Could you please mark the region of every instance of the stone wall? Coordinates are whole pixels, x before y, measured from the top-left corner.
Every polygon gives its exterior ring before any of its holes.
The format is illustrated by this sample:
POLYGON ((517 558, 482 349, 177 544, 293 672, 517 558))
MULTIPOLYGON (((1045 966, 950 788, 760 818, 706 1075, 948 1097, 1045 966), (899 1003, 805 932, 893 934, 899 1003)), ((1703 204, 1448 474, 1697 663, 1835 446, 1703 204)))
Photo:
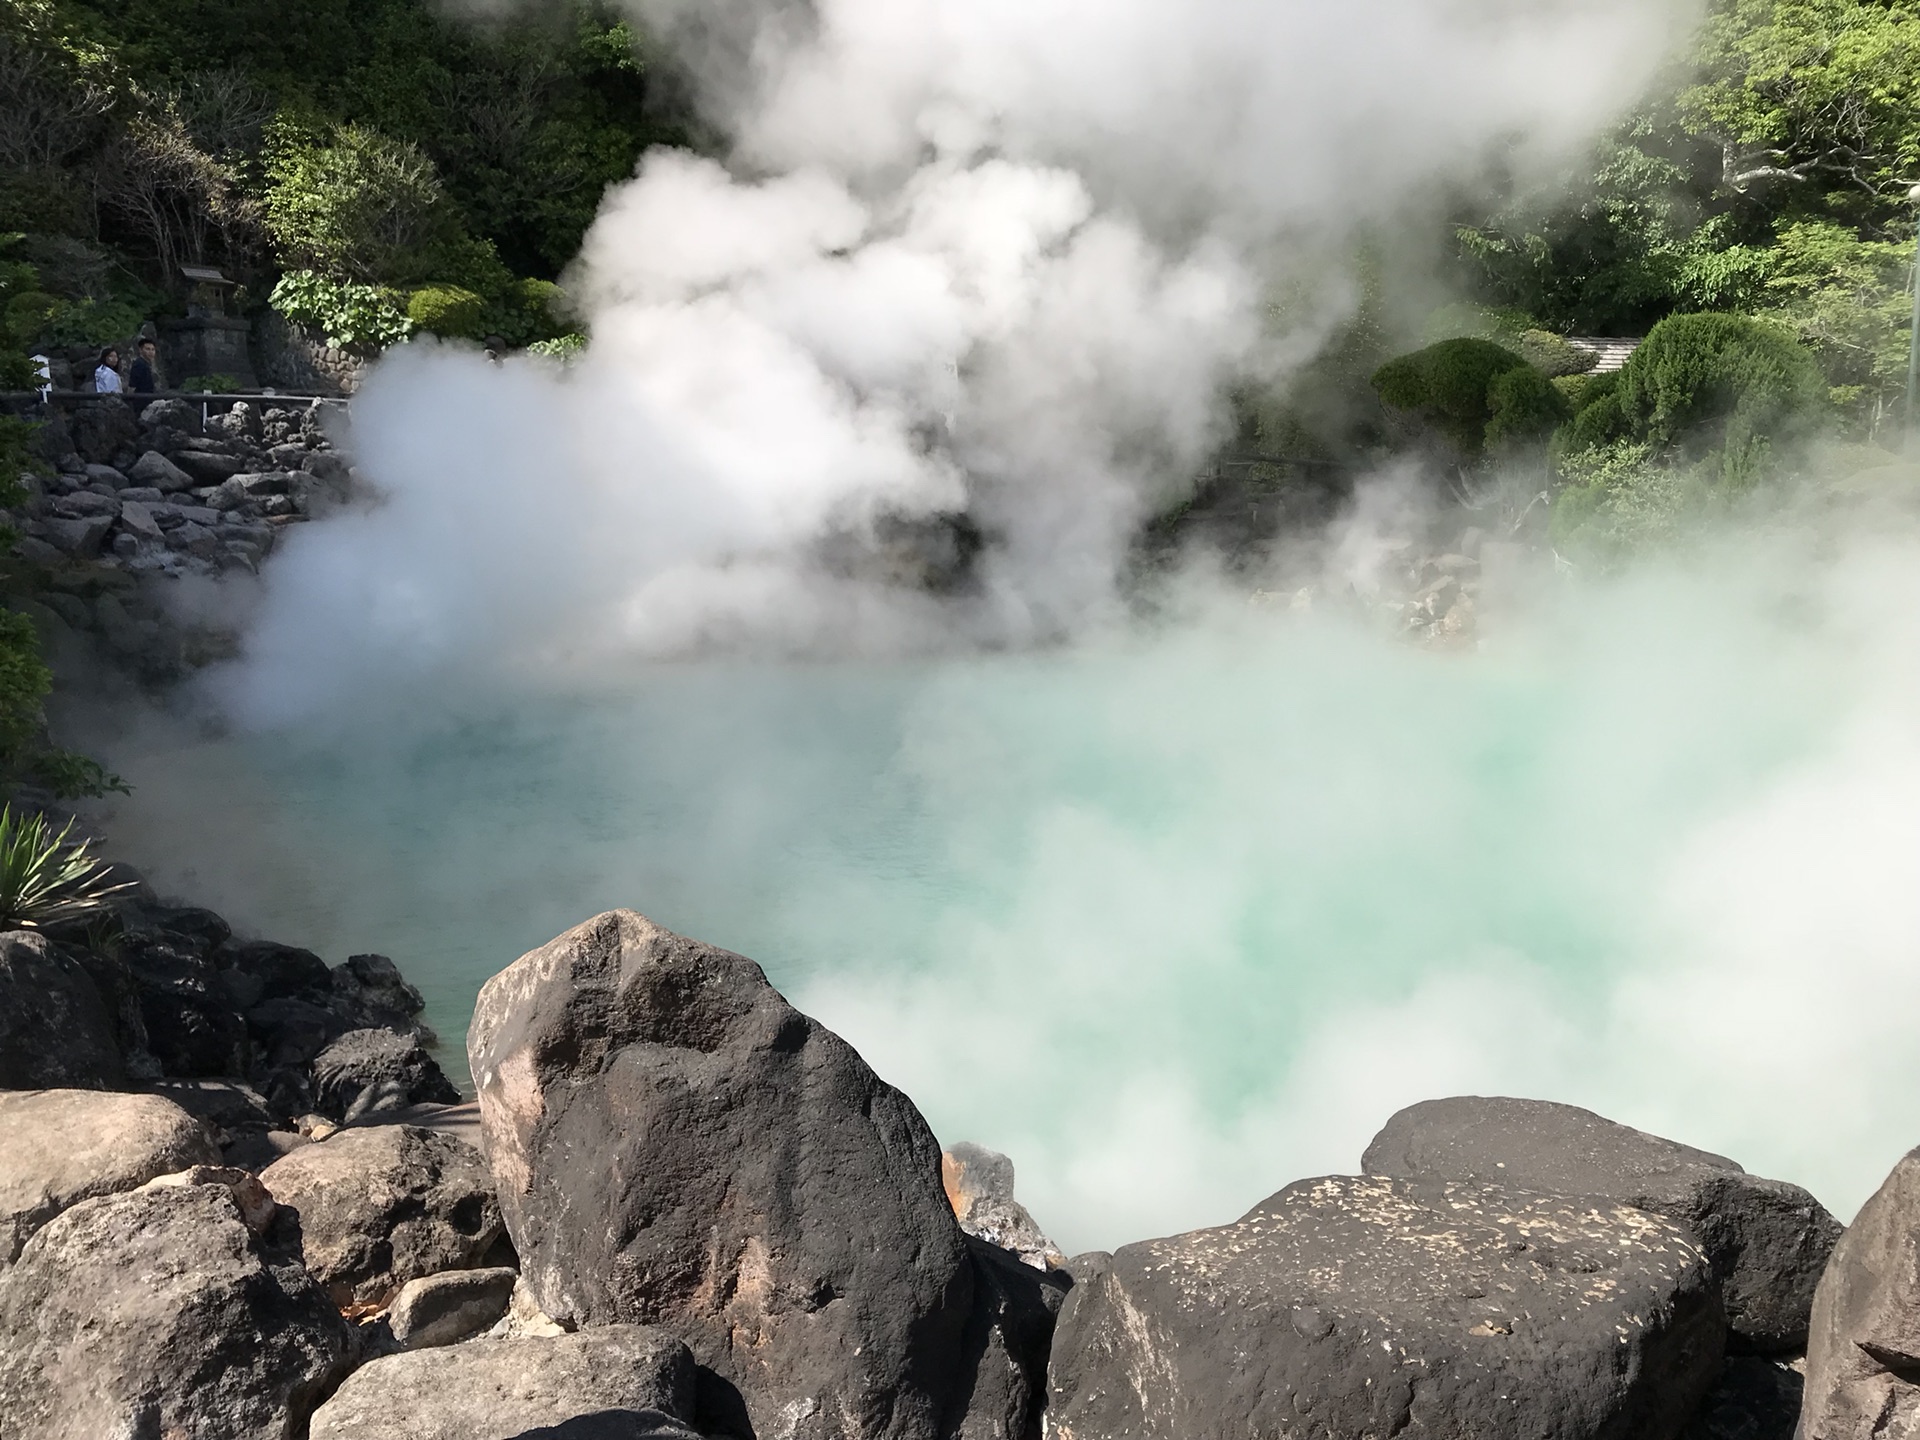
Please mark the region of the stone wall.
POLYGON ((357 392, 370 359, 328 344, 325 337, 305 327, 295 327, 273 311, 262 313, 255 326, 255 354, 261 383, 295 393, 348 396, 357 392))

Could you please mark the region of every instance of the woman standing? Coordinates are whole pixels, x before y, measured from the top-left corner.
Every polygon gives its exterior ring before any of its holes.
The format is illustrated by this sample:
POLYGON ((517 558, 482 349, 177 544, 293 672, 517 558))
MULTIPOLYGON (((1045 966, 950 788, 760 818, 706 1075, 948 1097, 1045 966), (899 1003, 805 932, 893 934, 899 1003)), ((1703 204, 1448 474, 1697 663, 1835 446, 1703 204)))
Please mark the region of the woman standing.
POLYGON ((100 352, 100 365, 94 366, 94 392, 103 396, 117 396, 121 390, 119 382, 119 351, 109 346, 100 352))
POLYGON ((102 394, 121 393, 123 388, 120 376, 118 372, 119 353, 115 347, 108 347, 101 354, 94 376, 95 391, 102 394))

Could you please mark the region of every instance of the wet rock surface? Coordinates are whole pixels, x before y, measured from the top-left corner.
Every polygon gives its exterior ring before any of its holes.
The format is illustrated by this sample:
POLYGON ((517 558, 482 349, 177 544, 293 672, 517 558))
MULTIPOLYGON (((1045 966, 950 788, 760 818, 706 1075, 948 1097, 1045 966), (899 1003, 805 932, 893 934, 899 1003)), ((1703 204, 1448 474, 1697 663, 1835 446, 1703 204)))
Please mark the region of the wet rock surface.
POLYGON ((112 1436, 189 1436, 211 1440, 277 1440, 296 1434, 349 1362, 352 1340, 345 1325, 293 1256, 250 1231, 227 1186, 215 1184, 170 1187, 82 1201, 40 1230, 0 1281, 0 1425, 22 1440, 99 1440, 112 1436))
POLYGON ((1292 1433, 1426 1437, 1600 1437, 1653 1440, 1675 1435, 1715 1383, 1721 1367, 1725 1315, 1704 1256, 1679 1226, 1628 1206, 1458 1184, 1334 1176, 1291 1185, 1234 1224, 1079 1258, 1053 1347, 1047 1432, 1064 1440, 1292 1433))
POLYGON ((534 1436, 605 1437, 609 1440, 693 1440, 694 1362, 685 1346, 660 1332, 636 1326, 613 1326, 549 1339, 489 1340, 380 1358, 353 1373, 314 1418, 310 1440, 530 1440, 534 1436))
POLYGON ((1735 1345, 1762 1353, 1785 1353, 1804 1346, 1814 1290, 1843 1227, 1810 1194, 1796 1185, 1748 1175, 1732 1160, 1617 1124, 1578 1107, 1503 1097, 1456 1097, 1417 1104, 1394 1115, 1365 1151, 1361 1167, 1369 1174, 1471 1181, 1560 1194, 1607 1197, 1667 1216, 1687 1228, 1702 1246, 1722 1286, 1735 1345))
POLYGON ((405 1283, 450 1270, 479 1268, 503 1231, 491 1175, 477 1151, 460 1141, 417 1126, 372 1126, 342 1130, 319 1143, 303 1146, 263 1170, 261 1179, 276 1200, 296 1213, 305 1265, 339 1306, 383 1307, 405 1283))
POLYGON ((600 916, 519 960, 483 988, 468 1041, 490 1159, 524 1276, 544 1309, 562 1322, 649 1322, 683 1338, 712 1376, 705 1429, 791 1437, 936 1437, 963 1400, 962 1363, 975 1274, 939 1180, 939 1147, 910 1101, 876 1077, 849 1045, 785 1003, 752 961, 673 934, 628 911, 600 916))

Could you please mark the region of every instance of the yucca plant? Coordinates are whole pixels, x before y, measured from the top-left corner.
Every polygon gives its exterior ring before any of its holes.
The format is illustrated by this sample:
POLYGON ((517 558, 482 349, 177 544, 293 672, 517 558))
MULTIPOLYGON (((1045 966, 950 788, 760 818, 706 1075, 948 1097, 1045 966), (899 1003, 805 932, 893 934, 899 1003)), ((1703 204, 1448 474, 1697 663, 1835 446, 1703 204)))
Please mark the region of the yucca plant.
POLYGON ((46 817, 37 813, 16 815, 10 804, 0 808, 0 926, 35 928, 99 915, 113 895, 130 888, 130 883, 112 883, 107 867, 92 852, 90 840, 69 841, 74 822, 70 821, 56 833, 46 817))

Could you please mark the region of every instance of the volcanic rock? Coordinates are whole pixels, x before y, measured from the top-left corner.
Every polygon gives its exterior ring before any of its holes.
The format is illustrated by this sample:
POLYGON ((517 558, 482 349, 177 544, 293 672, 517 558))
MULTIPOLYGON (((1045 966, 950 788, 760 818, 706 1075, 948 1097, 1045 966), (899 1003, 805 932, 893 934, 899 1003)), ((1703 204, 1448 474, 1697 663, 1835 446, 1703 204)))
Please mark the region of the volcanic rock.
POLYGON ((384 1305, 405 1282, 448 1270, 478 1267, 501 1233, 500 1215, 486 1166, 474 1148, 451 1137, 413 1126, 375 1126, 341 1131, 321 1143, 305 1145, 265 1168, 260 1178, 278 1202, 296 1211, 306 1265, 338 1305, 384 1305))
POLYGON ((1720 1380, 1683 1431, 1682 1440, 1792 1440, 1803 1399, 1804 1377, 1788 1363, 1774 1358, 1751 1355, 1730 1355, 1720 1380))
POLYGON ((181 468, 158 451, 150 449, 140 456, 127 473, 128 478, 135 486, 149 486, 165 493, 175 493, 193 488, 196 481, 181 468))
POLYGON ((939 1182, 939 1147, 910 1101, 877 1078, 846 1042, 786 1004, 753 961, 668 932, 630 911, 603 914, 524 957, 483 987, 468 1040, 488 1151, 523 1274, 543 1309, 564 1323, 655 1323, 686 1339, 698 1360, 738 1395, 738 1409, 703 1419, 703 1426, 798 1440, 850 1436, 932 1440, 958 1403, 974 1269, 939 1182))
POLYGON ((126 1074, 111 1018, 99 990, 85 968, 34 931, 13 931, 0 934, 0 1089, 71 1088, 104 1088, 122 1083, 126 1074))
POLYGON ((419 1103, 456 1104, 462 1097, 417 1039, 385 1029, 361 1029, 347 1032, 321 1050, 313 1062, 313 1094, 318 1110, 337 1119, 403 1109, 419 1103))
POLYGON ((218 1163, 220 1155, 208 1131, 186 1111, 162 1097, 83 1090, 50 1089, 0 1092, 0 1265, 14 1261, 29 1238, 58 1214, 83 1200, 131 1190, 152 1179, 193 1165, 218 1163))
POLYGON ((999 1246, 970 1236, 967 1243, 975 1266, 974 1308, 966 1333, 962 1373, 973 1377, 961 1414, 949 1433, 953 1440, 1038 1440, 1047 1390, 1047 1366, 1057 1318, 1072 1283, 1064 1271, 1042 1272, 999 1246))
POLYGON ((506 1314, 518 1277, 512 1268, 497 1267, 477 1270, 451 1271, 406 1282, 396 1295, 389 1309, 388 1324, 394 1339, 409 1350, 452 1344, 488 1330, 506 1314))
POLYGON ((1366 1150, 1361 1166, 1368 1174, 1470 1181, 1564 1195, 1605 1197, 1666 1216, 1689 1229, 1704 1249, 1721 1283, 1735 1347, 1765 1353, 1791 1352, 1804 1344, 1814 1288, 1843 1227, 1806 1191, 1795 1185, 1748 1175, 1732 1160, 1626 1127, 1574 1106, 1507 1098, 1457 1097, 1413 1105, 1392 1117, 1366 1150))
POLYGON ((661 1332, 633 1326, 613 1326, 549 1339, 485 1339, 454 1347, 419 1350, 374 1360, 353 1374, 313 1418, 310 1440, 519 1440, 550 1435, 571 1440, 695 1439, 685 1424, 693 1418, 695 1375, 694 1361, 684 1345, 661 1332))
POLYGON ((1814 1299, 1807 1357, 1805 1396, 1798 1432, 1799 1440, 1862 1440, 1920 1435, 1920 1148, 1903 1157, 1836 1245, 1814 1299))
POLYGON ((1044 1270, 1064 1264, 1065 1258, 1014 1196, 1014 1167, 1009 1157, 969 1142, 960 1142, 941 1155, 943 1189, 964 1232, 1013 1253, 1029 1265, 1044 1270))
POLYGON ((106 1436, 278 1439, 300 1433, 309 1413, 343 1368, 352 1342, 345 1325, 296 1260, 268 1246, 248 1229, 226 1185, 188 1185, 87 1200, 70 1208, 33 1237, 13 1267, 0 1274, 0 1427, 23 1440, 106 1440, 106 1436))
POLYGON ((1244 1435, 1395 1436, 1410 1440, 1539 1440, 1666 1440, 1676 1434, 1721 1372, 1725 1312, 1704 1256, 1684 1230, 1661 1217, 1604 1200, 1526 1194, 1477 1185, 1334 1176, 1291 1185, 1231 1225, 1126 1247, 1111 1256, 1079 1257, 1053 1346, 1047 1432, 1061 1440, 1244 1435))

